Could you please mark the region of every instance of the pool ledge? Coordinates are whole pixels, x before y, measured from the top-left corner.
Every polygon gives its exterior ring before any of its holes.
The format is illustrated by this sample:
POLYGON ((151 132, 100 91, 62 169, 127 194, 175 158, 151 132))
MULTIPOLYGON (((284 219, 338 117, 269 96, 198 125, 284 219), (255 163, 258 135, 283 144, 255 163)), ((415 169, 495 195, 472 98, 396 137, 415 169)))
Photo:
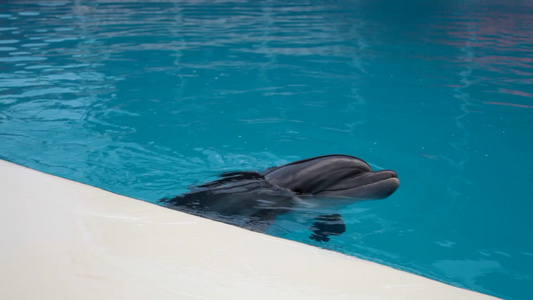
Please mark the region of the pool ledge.
POLYGON ((0 299, 253 299, 497 299, 490 296, 458 288, 385 266, 299 243, 253 232, 178 212, 43 173, 0 160, 1 229, 0 266, 0 299))

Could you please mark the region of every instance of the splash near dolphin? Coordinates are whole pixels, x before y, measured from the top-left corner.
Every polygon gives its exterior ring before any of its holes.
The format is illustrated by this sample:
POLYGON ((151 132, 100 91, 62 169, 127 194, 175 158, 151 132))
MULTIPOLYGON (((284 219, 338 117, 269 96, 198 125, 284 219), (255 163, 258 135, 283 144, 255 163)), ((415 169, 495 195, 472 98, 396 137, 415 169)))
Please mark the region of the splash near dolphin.
MULTIPOLYGON (((167 198, 160 200, 167 207, 236 225, 257 231, 265 231, 277 215, 286 213, 300 206, 313 207, 317 206, 342 208, 339 204, 344 206, 358 201, 384 199, 396 191, 399 186, 399 180, 395 171, 389 170, 373 171, 367 162, 355 157, 346 155, 327 155, 296 161, 282 166, 269 168, 263 172, 247 171, 232 172, 221 174, 220 179, 191 188, 189 192, 182 194, 170 199, 167 198)), ((345 226, 339 213, 315 216, 315 222, 311 228, 311 239, 322 242, 328 241, 330 236, 343 234, 345 226)))

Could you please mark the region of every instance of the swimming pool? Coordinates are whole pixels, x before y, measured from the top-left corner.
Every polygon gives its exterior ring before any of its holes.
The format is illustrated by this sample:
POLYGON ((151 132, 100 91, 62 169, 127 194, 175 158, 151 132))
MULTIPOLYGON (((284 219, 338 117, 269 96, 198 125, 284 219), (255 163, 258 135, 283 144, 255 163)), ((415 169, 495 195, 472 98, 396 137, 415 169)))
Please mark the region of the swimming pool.
MULTIPOLYGON (((376 261, 462 287, 510 299, 531 298, 533 259, 531 181, 533 69, 533 5, 523 1, 412 1, 408 3, 385 1, 296 1, 289 5, 281 1, 203 2, 157 1, 151 2, 79 1, 74 4, 53 0, 36 4, 25 0, 0 5, 0 158, 149 202, 184 192, 187 187, 213 179, 222 171, 259 170, 306 157, 340 152, 361 157, 377 168, 396 169, 403 185, 387 200, 357 203, 342 210, 348 231, 320 246, 376 261)), ((308 222, 295 214, 280 217, 268 233, 308 243, 308 222)))

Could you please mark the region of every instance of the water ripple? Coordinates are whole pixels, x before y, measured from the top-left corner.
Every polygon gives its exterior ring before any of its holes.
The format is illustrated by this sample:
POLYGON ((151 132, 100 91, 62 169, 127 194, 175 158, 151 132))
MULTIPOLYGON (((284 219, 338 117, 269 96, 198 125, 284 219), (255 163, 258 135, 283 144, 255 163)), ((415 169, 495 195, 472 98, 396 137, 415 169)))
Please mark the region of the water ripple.
MULTIPOLYGON (((532 225, 530 199, 531 112, 533 93, 533 6, 528 1, 411 1, 409 6, 393 1, 182 1, 178 0, 41 2, 22 0, 0 5, 0 156, 34 168, 151 202, 186 191, 187 187, 211 180, 224 171, 259 170, 306 157, 330 153, 346 153, 363 157, 374 165, 398 170, 403 184, 394 197, 378 202, 359 203, 343 210, 348 232, 320 246, 385 263, 451 283, 512 299, 526 299, 531 280, 533 244, 527 237, 532 225)), ((308 210, 280 217, 270 233, 308 243, 308 210)))

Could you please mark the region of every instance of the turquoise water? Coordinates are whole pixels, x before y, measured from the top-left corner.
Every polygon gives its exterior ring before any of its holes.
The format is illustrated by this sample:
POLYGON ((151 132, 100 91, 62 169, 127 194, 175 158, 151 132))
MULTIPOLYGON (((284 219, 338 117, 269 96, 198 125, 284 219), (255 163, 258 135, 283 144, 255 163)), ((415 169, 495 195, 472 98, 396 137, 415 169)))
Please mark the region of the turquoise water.
MULTIPOLYGON (((337 152, 361 157, 377 168, 396 169, 403 185, 387 200, 357 203, 342 210, 348 231, 320 246, 389 265, 462 287, 509 299, 533 299, 533 203, 531 178, 533 145, 533 7, 532 1, 291 1, 236 1, 192 2, 170 1, 139 2, 78 0, 73 3, 62 1, 9 1, 0 4, 0 158, 150 202, 184 192, 188 186, 212 180, 222 171, 259 170, 304 158, 337 152)), ((309 244, 309 220, 293 214, 279 217, 269 233, 309 244)))

